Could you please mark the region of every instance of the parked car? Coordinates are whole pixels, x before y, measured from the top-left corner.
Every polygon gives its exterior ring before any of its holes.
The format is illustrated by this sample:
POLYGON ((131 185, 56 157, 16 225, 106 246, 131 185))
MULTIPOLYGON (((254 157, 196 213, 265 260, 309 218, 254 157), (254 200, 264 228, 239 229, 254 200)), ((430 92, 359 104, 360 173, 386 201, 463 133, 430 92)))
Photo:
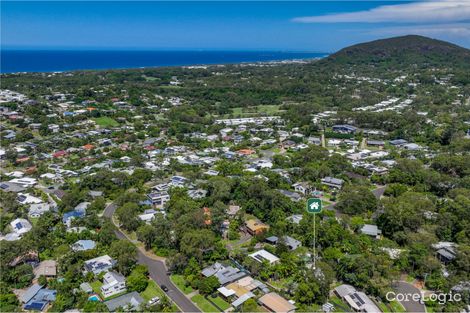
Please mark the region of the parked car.
POLYGON ((149 306, 150 305, 154 305, 159 303, 160 302, 160 298, 158 297, 154 297, 148 301, 149 306))

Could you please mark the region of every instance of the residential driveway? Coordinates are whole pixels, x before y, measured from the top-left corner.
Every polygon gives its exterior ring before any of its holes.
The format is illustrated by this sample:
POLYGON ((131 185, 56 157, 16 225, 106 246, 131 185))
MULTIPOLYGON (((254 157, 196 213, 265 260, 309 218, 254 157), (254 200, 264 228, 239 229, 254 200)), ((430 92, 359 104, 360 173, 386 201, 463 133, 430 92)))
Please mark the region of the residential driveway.
MULTIPOLYGON (((162 261, 153 259, 146 255, 138 248, 138 263, 145 265, 148 267, 150 278, 154 280, 158 285, 166 285, 169 290, 167 294, 178 307, 184 312, 201 312, 196 305, 185 296, 172 282, 167 274, 167 270, 164 262, 162 261)), ((107 218, 111 218, 117 207, 114 203, 107 206, 103 214, 107 218)), ((129 239, 118 229, 115 230, 116 236, 120 239, 129 239)))
POLYGON ((380 199, 382 197, 387 186, 381 186, 379 187, 375 188, 377 189, 372 190, 372 192, 377 199, 380 199))
POLYGON ((245 243, 251 239, 252 237, 252 236, 245 232, 246 233, 243 233, 238 241, 234 243, 230 243, 226 246, 228 250, 232 250, 237 247, 245 243))
MULTIPOLYGON (((393 288, 394 289, 396 293, 405 294, 417 294, 421 295, 420 290, 411 284, 403 281, 400 281, 395 284, 393 288)), ((409 300, 410 301, 406 301, 404 300, 399 302, 405 307, 405 308, 407 312, 425 313, 426 311, 424 304, 422 304, 418 301, 413 301, 412 297, 410 295, 409 300)))

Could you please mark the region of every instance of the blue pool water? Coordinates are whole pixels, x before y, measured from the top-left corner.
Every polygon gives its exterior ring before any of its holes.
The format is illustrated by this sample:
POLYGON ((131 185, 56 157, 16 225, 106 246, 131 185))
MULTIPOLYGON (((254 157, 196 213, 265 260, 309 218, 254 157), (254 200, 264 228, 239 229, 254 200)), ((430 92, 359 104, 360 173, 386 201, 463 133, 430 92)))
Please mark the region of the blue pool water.
POLYGON ((100 297, 97 295, 92 295, 87 299, 90 301, 101 301, 100 297))

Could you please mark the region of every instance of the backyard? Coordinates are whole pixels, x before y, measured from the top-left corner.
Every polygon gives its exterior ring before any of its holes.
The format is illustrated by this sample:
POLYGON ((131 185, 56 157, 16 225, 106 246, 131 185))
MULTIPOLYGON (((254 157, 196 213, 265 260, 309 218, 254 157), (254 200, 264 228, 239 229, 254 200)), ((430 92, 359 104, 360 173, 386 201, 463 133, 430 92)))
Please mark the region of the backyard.
POLYGON ((99 126, 104 127, 114 127, 119 126, 119 123, 115 120, 109 117, 97 117, 99 118, 94 118, 94 120, 99 126))

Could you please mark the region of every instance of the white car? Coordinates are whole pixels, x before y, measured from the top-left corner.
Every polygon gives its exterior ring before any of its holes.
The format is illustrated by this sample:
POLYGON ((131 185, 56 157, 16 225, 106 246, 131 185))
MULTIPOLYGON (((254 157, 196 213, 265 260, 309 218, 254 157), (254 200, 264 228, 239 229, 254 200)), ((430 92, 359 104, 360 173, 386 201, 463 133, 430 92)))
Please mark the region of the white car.
POLYGON ((155 297, 151 299, 148 301, 149 306, 150 305, 154 305, 159 303, 160 302, 160 298, 159 297, 155 297))

